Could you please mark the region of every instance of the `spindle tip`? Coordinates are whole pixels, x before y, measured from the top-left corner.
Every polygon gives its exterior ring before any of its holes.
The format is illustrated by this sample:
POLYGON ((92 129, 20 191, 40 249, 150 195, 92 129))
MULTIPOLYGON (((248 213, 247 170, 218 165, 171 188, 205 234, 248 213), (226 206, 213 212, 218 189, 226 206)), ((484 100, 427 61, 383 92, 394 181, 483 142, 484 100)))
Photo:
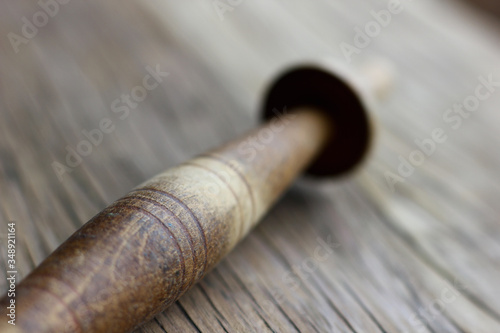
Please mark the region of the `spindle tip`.
POLYGON ((376 61, 371 62, 358 73, 332 59, 327 59, 322 61, 302 63, 291 67, 279 75, 271 84, 264 97, 262 112, 263 119, 268 120, 273 118, 285 108, 291 112, 296 108, 303 107, 313 107, 324 111, 329 115, 333 125, 334 132, 326 146, 311 166, 306 173, 313 176, 324 177, 338 176, 350 172, 363 161, 370 149, 373 135, 373 128, 371 120, 372 109, 377 99, 384 97, 390 89, 392 85, 393 72, 388 62, 376 61))

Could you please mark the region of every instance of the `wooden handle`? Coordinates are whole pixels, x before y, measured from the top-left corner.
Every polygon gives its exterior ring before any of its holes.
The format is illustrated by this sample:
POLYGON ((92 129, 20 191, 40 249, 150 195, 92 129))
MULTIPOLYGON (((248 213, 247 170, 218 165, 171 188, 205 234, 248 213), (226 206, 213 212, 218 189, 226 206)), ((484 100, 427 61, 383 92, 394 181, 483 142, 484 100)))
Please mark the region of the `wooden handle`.
MULTIPOLYGON (((17 287, 17 303, 16 326, 7 325, 1 320, 0 331, 7 332, 12 329, 16 332, 120 332, 129 331, 168 307, 201 278, 245 236, 296 177, 318 154, 332 133, 332 128, 328 117, 315 109, 299 109, 290 114, 275 118, 250 134, 223 147, 159 174, 108 207, 92 219, 66 241, 17 287)), ((7 299, 1 301, 1 308, 5 311, 7 299)))

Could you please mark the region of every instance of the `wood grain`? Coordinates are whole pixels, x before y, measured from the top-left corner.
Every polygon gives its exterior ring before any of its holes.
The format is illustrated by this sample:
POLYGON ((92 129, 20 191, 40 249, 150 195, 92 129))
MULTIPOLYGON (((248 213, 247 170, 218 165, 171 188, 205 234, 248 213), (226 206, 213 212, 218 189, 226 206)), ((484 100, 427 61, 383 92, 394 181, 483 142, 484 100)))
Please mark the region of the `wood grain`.
MULTIPOLYGON (((136 332, 300 331, 309 332, 494 332, 500 329, 500 299, 498 295, 499 256, 498 195, 498 109, 500 94, 497 89, 455 130, 442 119, 446 110, 475 92, 479 76, 500 78, 498 25, 454 1, 406 1, 404 7, 365 49, 353 56, 353 66, 377 54, 393 60, 399 79, 388 103, 377 112, 379 137, 372 158, 358 177, 338 182, 319 183, 301 180, 233 252, 179 301, 136 332), (392 192, 384 177, 385 171, 398 172, 399 155, 407 158, 417 147, 413 141, 429 138, 434 128, 443 128, 449 138, 392 192)), ((21 33, 23 15, 30 18, 40 9, 34 1, 2 2, 0 13, 1 44, 0 49, 0 209, 1 233, 5 235, 8 221, 17 221, 17 268, 21 279, 82 224, 124 193, 161 171, 239 135, 255 125, 262 91, 275 71, 291 61, 328 55, 345 61, 339 43, 353 43, 354 29, 374 20, 369 11, 387 9, 387 1, 244 1, 220 18, 210 1, 179 2, 160 0, 96 2, 73 0, 65 5, 16 55, 6 37, 9 32, 21 33), (74 149, 85 137, 81 131, 96 129, 103 118, 110 118, 116 127, 60 182, 51 165, 55 161, 65 163, 66 145, 74 149), (157 66, 171 74, 123 119, 111 109, 112 102, 141 84, 149 66, 157 66)), ((0 274, 1 291, 6 290, 6 245, 2 238, 0 274)))

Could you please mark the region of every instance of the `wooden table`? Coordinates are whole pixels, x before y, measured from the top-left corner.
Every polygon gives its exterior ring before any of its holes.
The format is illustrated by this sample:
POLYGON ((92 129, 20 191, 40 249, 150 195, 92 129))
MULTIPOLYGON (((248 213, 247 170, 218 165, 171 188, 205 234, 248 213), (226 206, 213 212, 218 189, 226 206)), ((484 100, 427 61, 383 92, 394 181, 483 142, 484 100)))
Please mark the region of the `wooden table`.
MULTIPOLYGON (((351 178, 322 182, 301 179, 244 241, 203 280, 171 307, 136 332, 242 331, 313 332, 493 332, 500 331, 500 269, 499 180, 500 85, 499 23, 455 1, 402 0, 403 5, 370 39, 369 44, 351 55, 353 67, 376 55, 392 60, 398 76, 391 97, 376 111, 378 138, 369 163, 351 178), (446 111, 464 101, 472 111, 446 111), (475 93, 482 97, 475 106, 475 93)), ((181 1, 155 0, 98 2, 74 0, 50 9, 46 24, 35 1, 4 1, 0 6, 0 127, 0 235, 0 291, 7 290, 7 222, 16 223, 18 279, 25 276, 75 230, 105 206, 154 174, 241 134, 256 125, 260 97, 269 79, 290 62, 320 57, 332 57, 348 63, 339 45, 354 44, 355 28, 365 29, 375 19, 370 12, 388 9, 388 1, 181 1), (158 82, 140 102, 139 89, 149 71, 158 71, 158 82), (32 30, 23 18, 41 25, 32 30), (137 103, 122 96, 135 93, 137 103), (68 159, 68 151, 84 152, 68 159)))

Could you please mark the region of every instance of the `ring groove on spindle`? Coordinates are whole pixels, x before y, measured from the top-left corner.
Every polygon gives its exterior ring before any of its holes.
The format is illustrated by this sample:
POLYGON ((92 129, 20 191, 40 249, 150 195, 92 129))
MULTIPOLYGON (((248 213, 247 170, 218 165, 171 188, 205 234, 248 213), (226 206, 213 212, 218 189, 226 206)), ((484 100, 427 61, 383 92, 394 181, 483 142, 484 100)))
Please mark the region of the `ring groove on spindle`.
POLYGON ((197 163, 191 162, 187 162, 183 165, 187 165, 200 168, 214 175, 226 186, 233 196, 237 204, 238 208, 238 214, 240 217, 240 221, 239 238, 240 240, 243 236, 246 226, 244 222, 243 211, 243 207, 241 202, 238 196, 234 190, 228 182, 215 171, 206 166, 201 165, 197 163))
POLYGON ((32 285, 27 284, 29 285, 26 285, 26 289, 34 289, 46 294, 57 300, 63 307, 63 310, 71 315, 71 317, 75 323, 76 328, 78 328, 79 332, 83 332, 82 324, 80 322, 77 318, 76 314, 71 309, 71 308, 63 299, 53 292, 47 289, 40 286, 32 285))
MULTIPOLYGON (((73 286, 69 284, 65 281, 54 277, 54 276, 48 274, 42 273, 40 273, 39 276, 45 278, 43 279, 38 279, 43 282, 46 283, 51 280, 55 282, 58 286, 59 287, 62 285, 71 290, 82 303, 86 303, 81 296, 81 292, 80 294, 73 286)), ((36 281, 37 280, 33 280, 29 282, 28 286, 32 286, 36 287, 38 286, 32 283, 36 281)))
MULTIPOLYGON (((181 267, 182 271, 182 275, 180 283, 182 286, 184 283, 186 273, 184 255, 181 249, 177 239, 173 234, 165 223, 162 222, 162 220, 151 212, 144 208, 139 206, 136 206, 130 202, 122 202, 120 200, 115 203, 115 207, 120 207, 125 209, 129 209, 137 211, 151 218, 161 224, 166 231, 171 236, 170 239, 173 239, 175 248, 179 255, 179 260, 181 267)), ((180 295, 183 290, 179 289, 178 293, 176 295, 175 299, 180 295)), ((133 199, 139 200, 147 198, 133 197, 133 199)), ((157 203, 151 203, 157 207, 161 207, 161 205, 157 203)))
POLYGON ((255 215, 255 211, 256 207, 255 203, 254 194, 245 176, 236 168, 229 162, 222 157, 213 153, 211 154, 204 154, 199 157, 209 158, 218 162, 228 167, 236 173, 242 181, 247 189, 250 198, 251 204, 251 215, 250 222, 254 221, 255 215))
POLYGON ((202 238, 202 242, 204 250, 204 256, 205 258, 203 271, 202 276, 204 275, 207 269, 208 261, 208 252, 207 241, 205 233, 201 224, 199 220, 191 209, 182 201, 180 199, 169 193, 164 191, 152 188, 142 188, 140 189, 131 191, 130 193, 142 191, 148 191, 156 193, 160 195, 171 199, 181 207, 191 216, 193 220, 196 224, 202 238))
MULTIPOLYGON (((179 227, 179 233, 187 239, 191 253, 191 256, 183 257, 185 262, 187 257, 192 260, 192 269, 189 275, 190 277, 190 282, 186 289, 187 289, 194 284, 195 277, 195 273, 198 267, 198 258, 194 244, 193 237, 188 229, 182 220, 172 209, 168 207, 163 203, 156 200, 156 197, 149 195, 148 197, 148 191, 144 191, 142 189, 134 190, 132 195, 131 193, 118 201, 127 200, 143 200, 152 204, 157 208, 162 211, 166 212, 176 223, 179 227)), ((182 236, 176 237, 174 234, 174 238, 178 239, 182 236)), ((173 234, 175 231, 170 230, 173 234)), ((185 251, 182 250, 183 255, 185 251)), ((173 203, 177 204, 174 200, 173 203)))

